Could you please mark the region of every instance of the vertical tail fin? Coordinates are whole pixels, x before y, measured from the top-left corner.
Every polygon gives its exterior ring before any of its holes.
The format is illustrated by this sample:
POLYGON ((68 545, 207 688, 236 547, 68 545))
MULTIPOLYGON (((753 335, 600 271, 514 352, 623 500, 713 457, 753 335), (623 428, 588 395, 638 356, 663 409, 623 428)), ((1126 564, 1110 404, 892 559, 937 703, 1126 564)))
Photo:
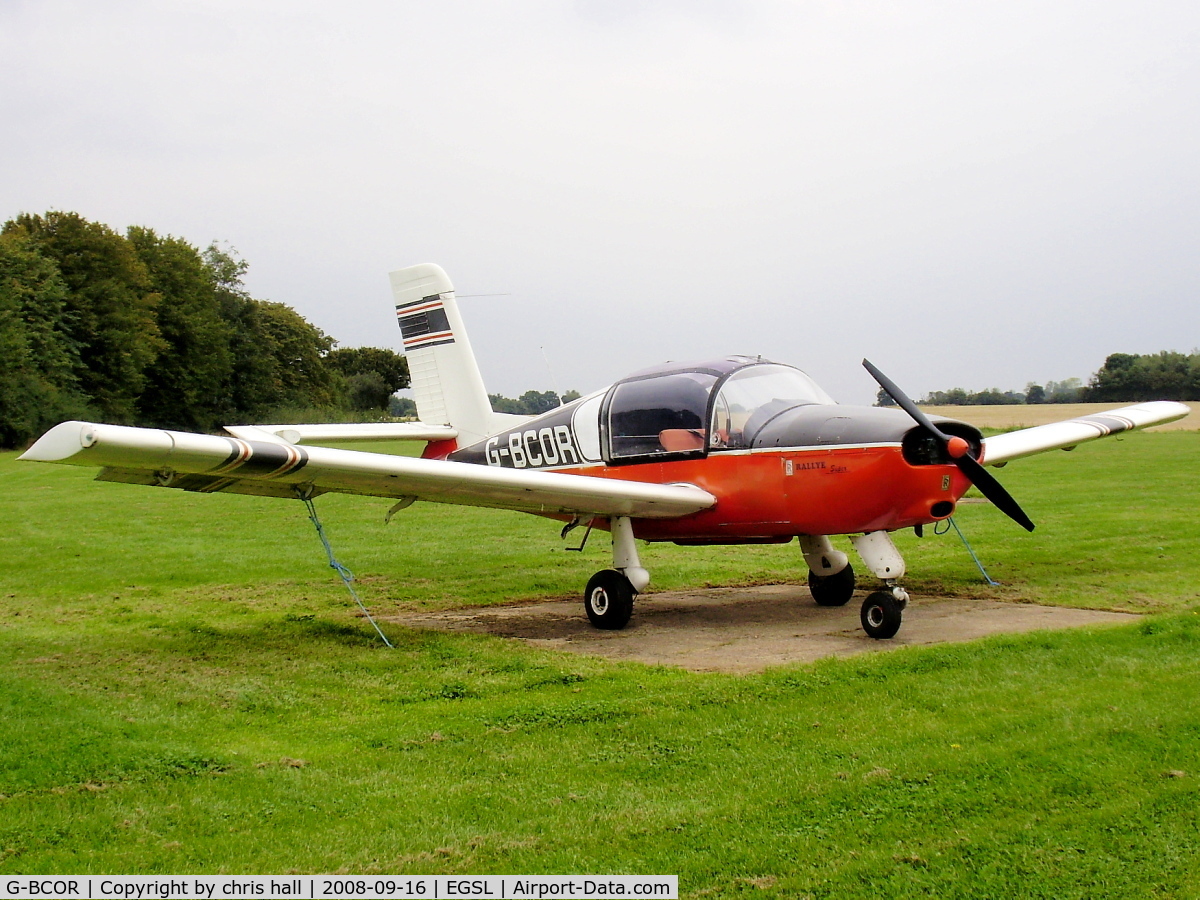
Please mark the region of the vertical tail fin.
POLYGON ((422 422, 433 425, 450 424, 459 431, 458 447, 468 446, 490 435, 493 415, 487 393, 458 309, 452 284, 443 269, 433 264, 421 264, 389 273, 398 320, 408 361, 418 416, 422 422))

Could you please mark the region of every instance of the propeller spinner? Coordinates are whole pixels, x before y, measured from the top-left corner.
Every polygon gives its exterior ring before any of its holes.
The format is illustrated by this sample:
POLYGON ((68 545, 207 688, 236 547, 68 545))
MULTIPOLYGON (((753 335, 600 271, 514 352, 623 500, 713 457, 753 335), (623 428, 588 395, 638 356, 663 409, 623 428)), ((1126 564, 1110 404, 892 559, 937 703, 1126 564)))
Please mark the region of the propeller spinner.
POLYGON ((948 435, 938 429, 919 407, 885 375, 865 358, 862 364, 879 384, 915 422, 936 439, 943 447, 954 463, 980 492, 998 508, 1028 531, 1033 531, 1035 526, 1012 496, 1006 490, 979 462, 969 454, 969 444, 961 437, 948 435))

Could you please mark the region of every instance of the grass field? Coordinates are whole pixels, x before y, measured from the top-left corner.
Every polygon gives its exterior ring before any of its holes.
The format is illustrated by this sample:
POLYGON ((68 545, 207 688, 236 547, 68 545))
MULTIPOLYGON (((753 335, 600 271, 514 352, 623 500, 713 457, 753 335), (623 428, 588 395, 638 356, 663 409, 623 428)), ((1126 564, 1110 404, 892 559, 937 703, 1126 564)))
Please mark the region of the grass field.
MULTIPOLYGON (((756 676, 713 675, 551 654, 486 636, 421 633, 384 625, 397 649, 387 651, 352 610, 298 503, 91 483, 92 470, 29 464, 0 454, 0 543, 6 562, 0 592, 0 873, 263 873, 303 872, 678 873, 683 896, 826 897, 1179 897, 1200 895, 1200 712, 1194 696, 1200 668, 1199 434, 1174 432, 1130 436, 1016 462, 999 474, 1039 526, 1028 536, 987 504, 963 504, 957 518, 1002 588, 987 589, 954 536, 899 536, 916 593, 969 594, 1152 613, 1138 625, 1015 637, 784 667, 756 676)), ((325 496, 317 504, 341 559, 359 574, 364 599, 375 611, 572 596, 609 555, 599 540, 582 555, 563 551, 555 524, 508 513, 417 504, 383 527, 387 501, 325 496)), ((646 548, 656 589, 798 580, 804 572, 797 547, 646 548)))

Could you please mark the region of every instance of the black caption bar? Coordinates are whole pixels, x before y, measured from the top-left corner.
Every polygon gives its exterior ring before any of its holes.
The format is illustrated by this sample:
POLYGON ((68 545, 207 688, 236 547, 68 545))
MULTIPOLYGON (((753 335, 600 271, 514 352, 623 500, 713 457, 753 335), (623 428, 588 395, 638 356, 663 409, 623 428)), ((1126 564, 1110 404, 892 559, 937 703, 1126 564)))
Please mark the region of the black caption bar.
POLYGON ((678 877, 613 875, 581 876, 338 876, 11 876, 0 881, 0 900, 36 898, 43 900, 166 900, 294 900, 360 900, 364 898, 419 898, 423 900, 444 900, 448 898, 474 898, 478 900, 546 900, 552 898, 627 898, 631 900, 678 900, 678 877))

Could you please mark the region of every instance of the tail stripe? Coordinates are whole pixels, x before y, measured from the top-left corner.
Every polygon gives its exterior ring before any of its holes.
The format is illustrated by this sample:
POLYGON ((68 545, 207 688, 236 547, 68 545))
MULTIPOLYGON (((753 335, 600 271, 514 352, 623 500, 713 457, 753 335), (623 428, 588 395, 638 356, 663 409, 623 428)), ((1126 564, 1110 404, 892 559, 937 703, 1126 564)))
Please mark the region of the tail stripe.
POLYGON ((405 344, 405 348, 406 352, 412 350, 428 348, 443 345, 456 343, 453 337, 449 337, 441 340, 429 340, 419 343, 405 344))
POLYGON ((401 320, 416 313, 425 312, 431 310, 444 308, 444 304, 439 301, 433 303, 407 307, 403 308, 397 308, 397 317, 401 320))
POLYGON ((447 312, 443 307, 439 306, 427 310, 399 317, 399 323, 406 346, 415 339, 428 336, 452 337, 453 333, 450 326, 447 312))
POLYGON ((421 299, 398 304, 395 307, 398 312, 403 309, 407 309, 421 304, 442 302, 442 293, 422 297, 421 299))
POLYGON ((438 332, 438 333, 425 335, 403 340, 404 347, 406 351, 439 344, 454 343, 454 337, 453 332, 449 331, 438 332))

